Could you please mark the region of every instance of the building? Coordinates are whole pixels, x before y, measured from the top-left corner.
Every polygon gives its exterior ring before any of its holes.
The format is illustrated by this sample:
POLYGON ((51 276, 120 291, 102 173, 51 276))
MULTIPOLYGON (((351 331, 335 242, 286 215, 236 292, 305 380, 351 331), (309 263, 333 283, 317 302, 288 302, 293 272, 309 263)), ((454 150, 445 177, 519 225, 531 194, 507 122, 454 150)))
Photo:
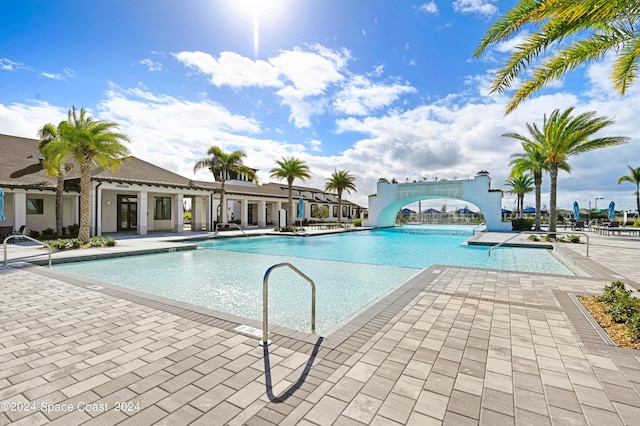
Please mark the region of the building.
MULTIPOLYGON (((115 172, 98 168, 92 170, 91 207, 91 236, 123 232, 143 235, 155 231, 184 232, 183 216, 185 204, 191 207, 191 230, 213 230, 219 217, 219 203, 220 183, 191 180, 133 156, 126 159, 115 172)), ((26 224, 26 232, 55 228, 55 202, 56 180, 45 173, 38 147, 38 140, 0 134, 0 187, 5 193, 5 220, 2 225, 17 228, 26 224)), ((242 227, 277 225, 279 210, 284 209, 288 212, 288 189, 286 184, 274 183, 259 185, 249 181, 246 176, 233 174, 225 183, 225 196, 229 220, 237 223, 242 227)), ((299 200, 303 198, 304 216, 307 221, 337 221, 337 196, 314 188, 294 186, 294 200, 297 212, 299 200)), ((79 167, 71 165, 64 178, 63 213, 63 227, 80 223, 80 190, 79 167)), ((343 218, 362 217, 367 209, 343 199, 343 218)))

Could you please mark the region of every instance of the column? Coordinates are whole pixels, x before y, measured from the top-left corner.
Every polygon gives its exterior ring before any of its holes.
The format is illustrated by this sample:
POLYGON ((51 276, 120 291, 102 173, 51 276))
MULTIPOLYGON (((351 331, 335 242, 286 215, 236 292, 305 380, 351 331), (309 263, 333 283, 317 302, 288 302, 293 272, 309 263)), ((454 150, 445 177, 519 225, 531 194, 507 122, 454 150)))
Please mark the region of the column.
POLYGON ((214 230, 213 227, 215 207, 213 201, 213 194, 209 194, 205 198, 206 207, 205 205, 206 216, 206 231, 211 232, 214 230))
POLYGON ((176 194, 175 199, 175 209, 176 213, 175 228, 175 232, 182 233, 184 229, 184 219, 183 212, 184 214, 183 198, 183 194, 176 194))
MULTIPOLYGON (((27 225, 27 231, 28 229, 27 217, 26 210, 26 193, 22 192, 13 192, 14 214, 14 228, 18 228, 23 225, 27 225)), ((27 234, 26 230, 24 233, 27 234)), ((5 195, 6 198, 6 192, 5 195)))
POLYGON ((266 225, 266 202, 265 200, 261 200, 259 201, 258 202, 258 218, 257 222, 259 227, 265 227, 266 225))
POLYGON ((244 228, 248 227, 248 200, 246 199, 242 199, 241 202, 241 222, 240 226, 244 228))
POLYGON ((148 231, 148 193, 145 191, 139 191, 137 194, 137 235, 146 235, 148 231))

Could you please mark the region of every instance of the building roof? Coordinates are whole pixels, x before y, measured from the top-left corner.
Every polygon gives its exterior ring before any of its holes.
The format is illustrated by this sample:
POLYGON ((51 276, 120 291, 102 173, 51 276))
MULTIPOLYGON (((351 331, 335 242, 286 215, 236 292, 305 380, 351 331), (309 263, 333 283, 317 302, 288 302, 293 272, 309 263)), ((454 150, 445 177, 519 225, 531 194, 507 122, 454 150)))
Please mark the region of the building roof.
MULTIPOLYGON (((56 178, 49 177, 44 171, 38 146, 38 140, 0 134, 0 186, 10 187, 38 188, 55 190, 56 184, 56 178)), ((121 163, 115 172, 97 167, 92 170, 92 179, 114 182, 147 184, 180 188, 201 189, 207 191, 219 191, 221 186, 219 182, 195 181, 135 157, 131 156, 121 163)), ((234 184, 232 180, 225 183, 225 190, 227 194, 288 199, 288 187, 286 183, 273 182, 259 185, 234 184)), ((300 193, 312 193, 311 197, 303 196, 308 201, 312 200, 335 205, 338 201, 322 200, 317 198, 317 194, 324 194, 323 190, 315 188, 293 185, 294 197, 299 199, 300 193)), ((66 175, 65 180, 68 189, 79 187, 79 168, 76 164, 66 175)), ((358 206, 354 203, 343 199, 343 205, 358 206)))
POLYGON ((5 135, 0 135, 0 181, 0 185, 4 186, 48 188, 56 189, 56 179, 47 176, 40 160, 40 154, 37 140, 5 135))

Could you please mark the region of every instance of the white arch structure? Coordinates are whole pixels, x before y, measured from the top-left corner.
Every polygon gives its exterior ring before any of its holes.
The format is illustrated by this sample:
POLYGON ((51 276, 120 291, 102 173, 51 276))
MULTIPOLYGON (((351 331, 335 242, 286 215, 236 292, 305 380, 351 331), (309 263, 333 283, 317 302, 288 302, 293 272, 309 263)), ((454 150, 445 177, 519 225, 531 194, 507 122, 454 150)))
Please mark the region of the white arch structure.
POLYGON ((384 179, 377 183, 377 193, 369 197, 369 213, 366 225, 373 227, 390 227, 395 225, 397 213, 403 206, 415 202, 428 199, 456 199, 470 202, 477 206, 482 212, 485 218, 487 231, 498 232, 511 230, 511 222, 502 222, 502 190, 490 189, 490 179, 487 173, 480 173, 474 179, 462 180, 404 183, 390 183, 384 179))

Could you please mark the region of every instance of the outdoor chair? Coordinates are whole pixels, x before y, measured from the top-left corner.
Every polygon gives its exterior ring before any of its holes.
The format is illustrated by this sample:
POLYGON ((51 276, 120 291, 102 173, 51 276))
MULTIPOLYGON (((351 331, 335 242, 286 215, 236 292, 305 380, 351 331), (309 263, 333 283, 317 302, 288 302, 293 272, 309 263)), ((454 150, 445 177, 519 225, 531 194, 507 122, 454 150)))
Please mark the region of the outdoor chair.
POLYGON ((12 232, 14 233, 12 234, 17 236, 16 239, 24 240, 24 238, 22 238, 26 227, 26 225, 22 225, 19 229, 19 230, 12 232))
POLYGON ((571 230, 579 231, 582 231, 584 227, 584 221, 577 221, 571 225, 571 230))

